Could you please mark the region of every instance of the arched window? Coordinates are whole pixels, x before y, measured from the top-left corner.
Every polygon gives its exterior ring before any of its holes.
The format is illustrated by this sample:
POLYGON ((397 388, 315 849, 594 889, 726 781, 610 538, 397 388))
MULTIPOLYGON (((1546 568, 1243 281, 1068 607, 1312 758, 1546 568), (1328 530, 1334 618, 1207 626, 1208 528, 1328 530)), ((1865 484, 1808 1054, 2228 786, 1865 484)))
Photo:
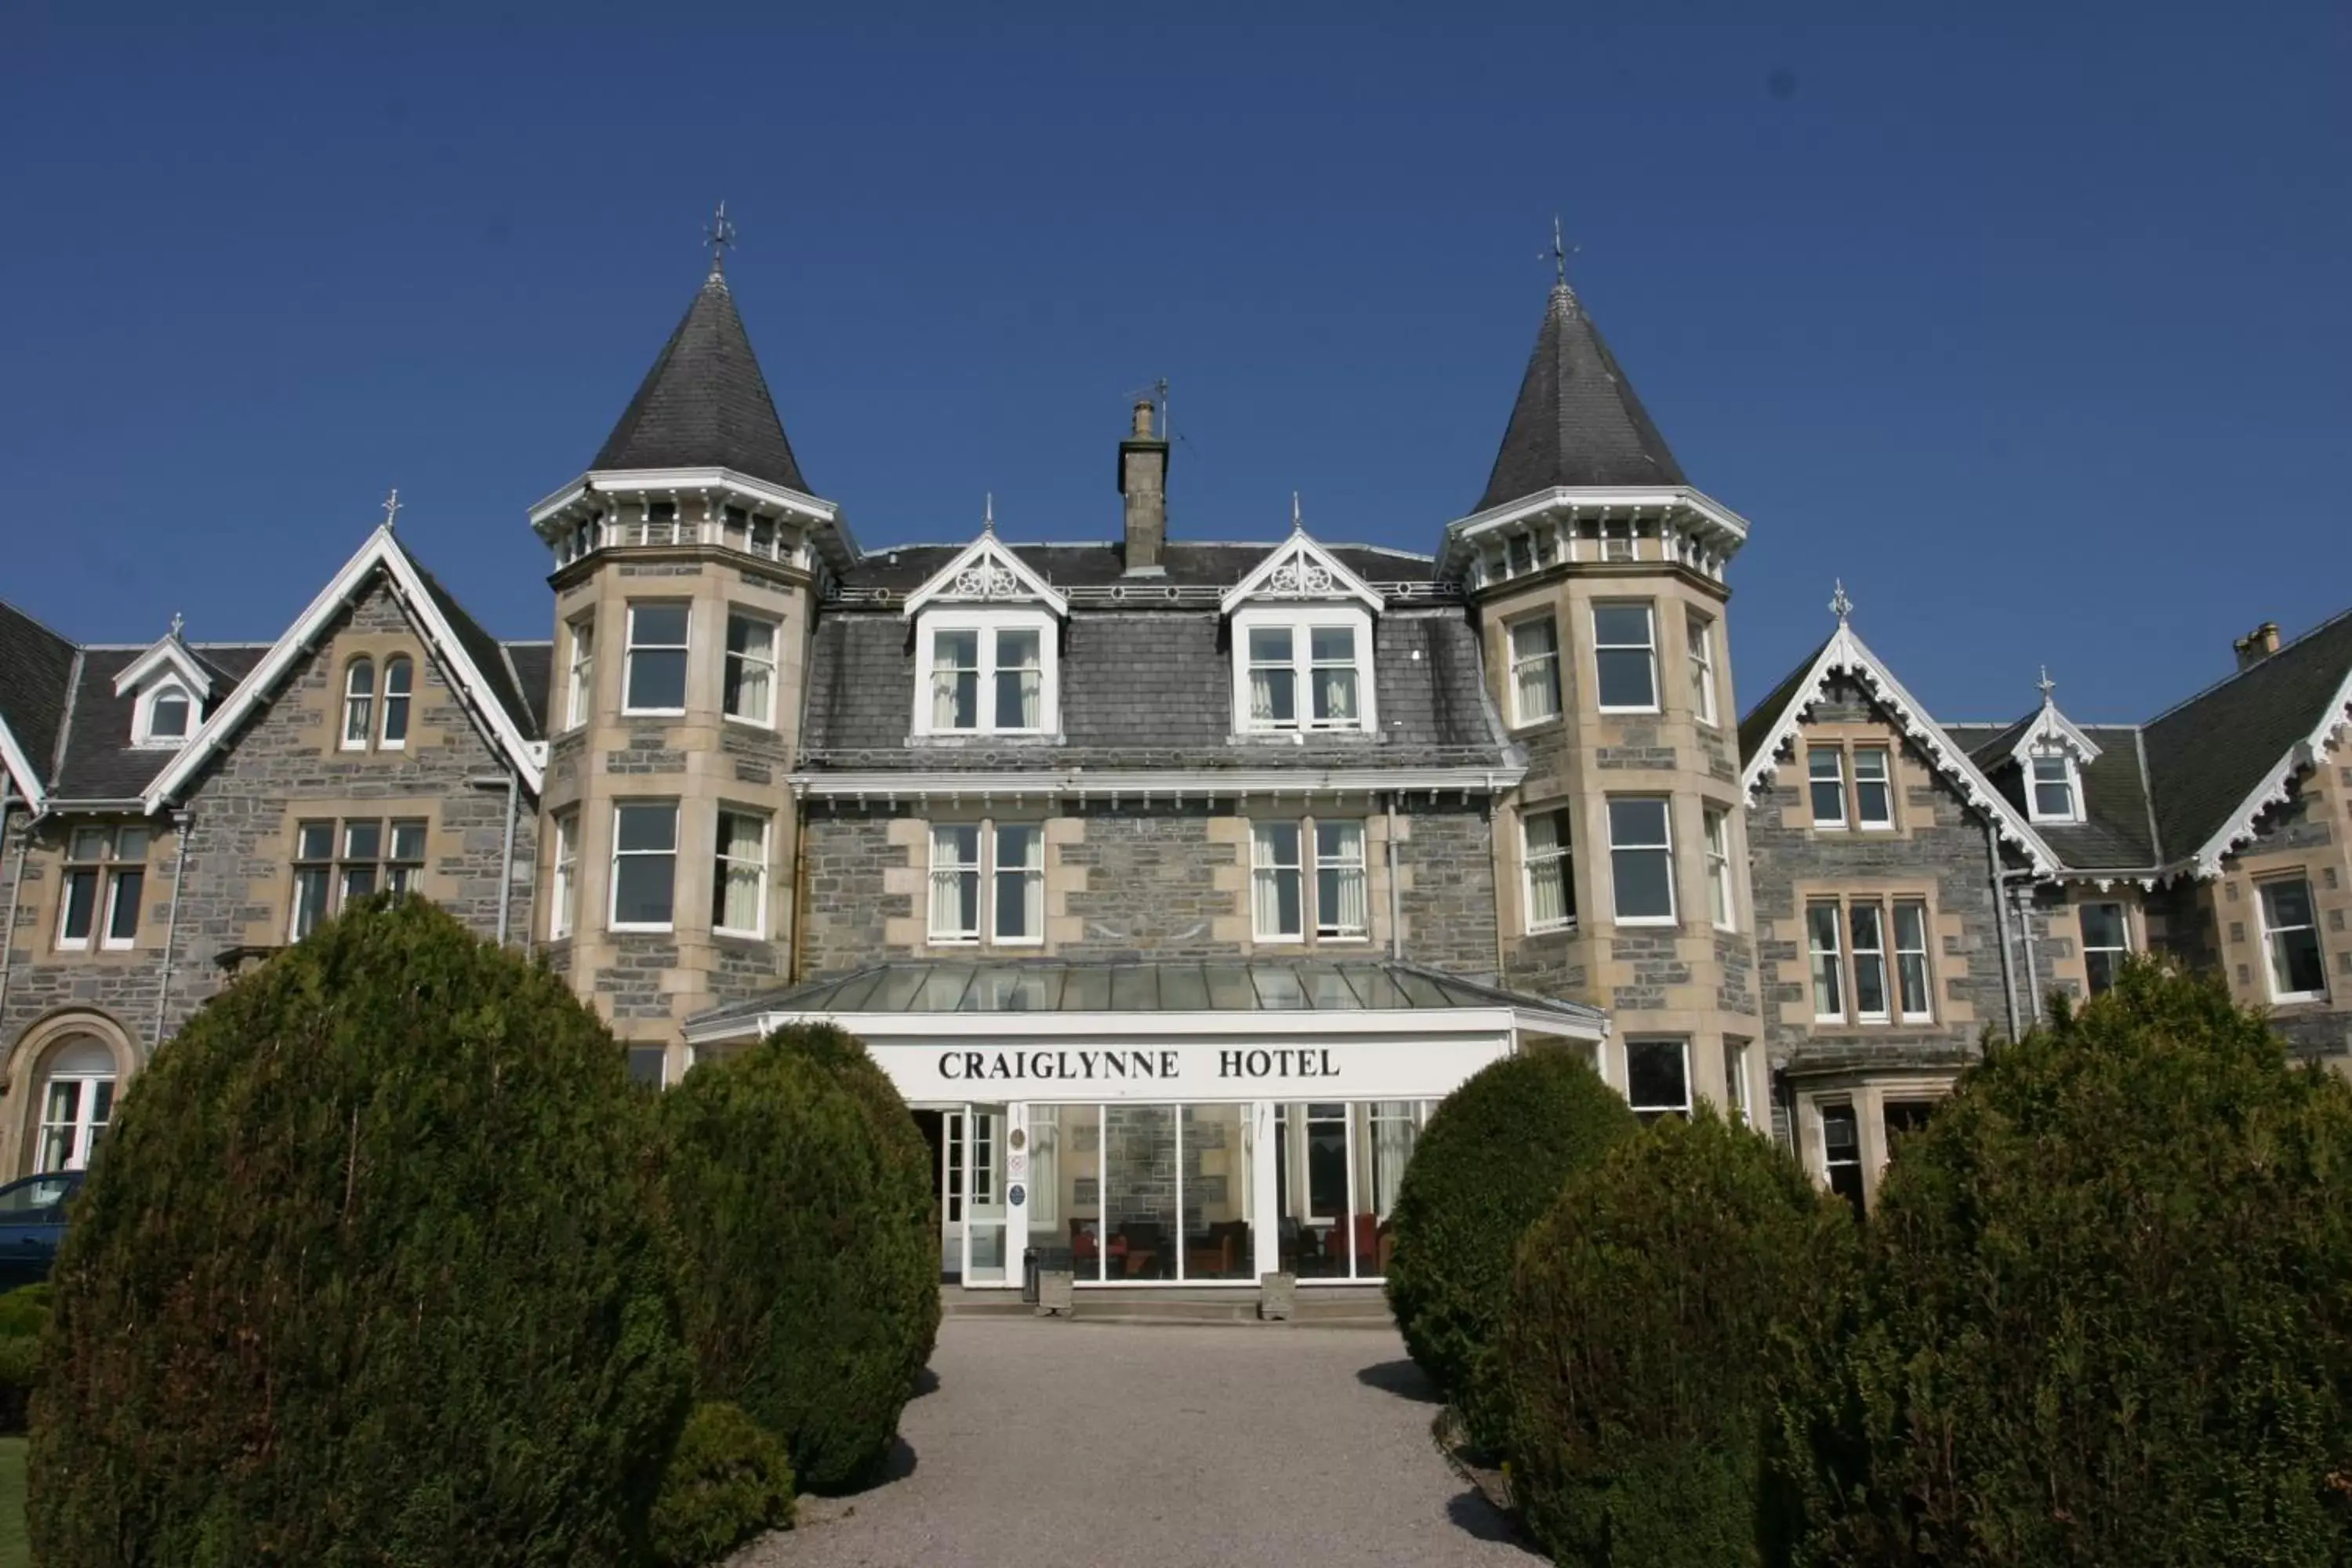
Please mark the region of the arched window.
POLYGON ((154 692, 149 708, 145 739, 151 742, 176 742, 184 741, 191 728, 192 706, 188 692, 175 685, 164 685, 154 692))
POLYGON ((347 671, 341 745, 343 749, 363 749, 368 745, 373 729, 373 667, 371 660, 361 658, 352 660, 347 671))
POLYGON ((388 749, 399 749, 404 747, 409 724, 413 664, 406 657, 395 657, 387 660, 384 676, 382 744, 388 749))
POLYGON ((113 1053, 103 1041, 88 1034, 68 1035, 53 1048, 43 1069, 40 1090, 41 1121, 37 1152, 37 1173, 85 1168, 94 1147, 110 1120, 118 1071, 113 1053))

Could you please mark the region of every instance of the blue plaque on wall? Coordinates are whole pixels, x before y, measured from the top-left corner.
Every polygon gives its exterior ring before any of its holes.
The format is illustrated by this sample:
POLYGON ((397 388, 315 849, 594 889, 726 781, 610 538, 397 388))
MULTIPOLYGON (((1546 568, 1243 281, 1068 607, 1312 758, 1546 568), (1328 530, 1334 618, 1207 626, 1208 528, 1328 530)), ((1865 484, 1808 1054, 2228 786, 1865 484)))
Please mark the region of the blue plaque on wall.
POLYGON ((1015 1206, 1022 1205, 1025 1200, 1025 1189, 1021 1184, 1013 1184, 1008 1190, 1007 1195, 1010 1205, 1015 1206))

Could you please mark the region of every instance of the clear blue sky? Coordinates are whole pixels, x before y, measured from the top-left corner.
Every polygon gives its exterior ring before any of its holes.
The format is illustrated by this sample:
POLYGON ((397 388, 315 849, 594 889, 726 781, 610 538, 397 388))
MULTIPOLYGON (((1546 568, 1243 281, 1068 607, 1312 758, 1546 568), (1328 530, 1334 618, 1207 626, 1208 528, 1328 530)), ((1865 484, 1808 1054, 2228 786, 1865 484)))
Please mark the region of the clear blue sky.
POLYGON ((2255 5, 1329 7, 1274 26, 1218 7, 1065 8, 1036 23, 982 25, 971 9, 794 7, 373 11, 16 5, 0 38, 0 451, 7 478, 0 594, 81 638, 145 640, 180 608, 199 637, 274 637, 402 490, 404 536, 495 630, 545 637, 550 605, 525 508, 583 468, 701 278, 700 226, 721 195, 741 228, 730 275, 805 471, 869 544, 969 538, 988 489, 1012 538, 1108 537, 1118 526, 1113 451, 1129 392, 1163 374, 1173 384, 1172 530, 1184 538, 1276 538, 1296 488, 1319 535, 1427 549, 1480 492, 1544 302, 1551 214, 1567 215, 1580 289, 1696 484, 1751 520, 1731 616, 1744 706, 1823 634, 1832 577, 1846 579, 1864 634, 1945 718, 2021 712, 2044 659, 2078 719, 2142 718, 2227 670, 2229 637, 2269 617, 2295 632, 2352 604, 2352 10, 2279 2, 2255 5))

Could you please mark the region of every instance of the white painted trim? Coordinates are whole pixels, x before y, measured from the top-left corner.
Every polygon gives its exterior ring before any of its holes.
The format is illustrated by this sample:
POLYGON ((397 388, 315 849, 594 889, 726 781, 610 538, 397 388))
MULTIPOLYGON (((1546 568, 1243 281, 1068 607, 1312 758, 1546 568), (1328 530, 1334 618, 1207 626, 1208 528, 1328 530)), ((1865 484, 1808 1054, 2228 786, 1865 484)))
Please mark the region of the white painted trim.
POLYGON ((677 928, 678 889, 685 851, 683 802, 676 797, 614 799, 610 807, 606 884, 607 893, 604 929, 613 933, 669 933, 677 928), (624 851, 618 845, 620 813, 632 806, 656 806, 667 805, 673 818, 672 847, 667 853, 672 862, 670 900, 672 911, 670 921, 658 922, 620 922, 615 915, 621 859, 625 854, 634 858, 648 858, 664 853, 657 850, 624 851))
POLYGON ((1384 609, 1385 599, 1303 531, 1295 529, 1288 538, 1268 553, 1254 570, 1224 595, 1219 605, 1221 615, 1232 616, 1243 604, 1260 599, 1303 602, 1356 599, 1371 614, 1384 609), (1268 586, 1276 572, 1295 562, 1299 568, 1302 586, 1277 592, 1268 586), (1327 583, 1316 588, 1303 585, 1309 564, 1328 574, 1327 583))
POLYGON ((759 880, 754 927, 748 929, 725 926, 712 920, 713 935, 760 941, 766 940, 769 920, 769 904, 772 890, 773 812, 719 802, 714 811, 711 871, 716 891, 715 903, 724 908, 725 871, 729 862, 717 835, 722 819, 730 816, 754 817, 760 824, 759 880))
POLYGON ((2264 975, 2264 992, 2273 1005, 2289 1005, 2326 1000, 2330 994, 2326 985, 2326 952, 2315 895, 2317 889, 2307 867, 2251 879, 2261 966, 2264 975), (2278 980, 2269 940, 2278 930, 2310 930, 2318 951, 2323 984, 2320 990, 2303 992, 2281 992, 2276 989, 2278 980), (2290 881, 2302 882, 2312 920, 2307 927, 2272 928, 2263 897, 2263 888, 2290 881))
POLYGON ((2035 874, 2048 878, 2059 872, 2058 858, 1976 766, 1966 752, 1956 743, 1849 626, 1842 622, 1818 656, 1743 773, 1743 788, 1749 809, 1780 766, 1781 753, 1798 739, 1805 714, 1819 700, 1832 675, 1849 674, 1895 714, 1906 737, 1920 747, 1933 765, 1958 788, 1966 803, 1990 817, 2000 837, 2021 850, 2035 874))
POLYGON ((1370 613, 1350 604, 1331 604, 1320 605, 1254 605, 1232 614, 1232 722, 1234 733, 1264 736, 1379 733, 1373 629, 1370 613), (1312 633, 1317 627, 1348 627, 1354 636, 1358 716, 1344 723, 1317 723, 1308 717, 1313 702, 1312 633), (1251 714, 1249 632, 1261 627, 1286 628, 1293 632, 1294 723, 1285 724, 1258 721, 1251 714))
POLYGON ((2044 705, 2008 753, 2021 763, 2039 748, 2053 745, 2063 748, 2083 763, 2095 762, 2101 753, 2101 748, 2046 700, 2044 705))
POLYGON ((1673 927, 1680 924, 1679 871, 1673 825, 1674 797, 1653 792, 1633 791, 1604 795, 1602 815, 1604 850, 1609 858, 1611 921, 1618 927, 1673 927), (1629 852, 1654 853, 1663 848, 1666 858, 1669 910, 1665 915, 1627 916, 1618 911, 1614 857, 1621 847, 1629 852), (1615 841, 1612 806, 1619 802, 1655 801, 1661 805, 1666 841, 1663 844, 1631 844, 1620 847, 1615 841))
MULTIPOLYGON (((1457 559, 1466 552, 1475 555, 1486 536, 1506 533, 1554 513, 1631 511, 1654 508, 1677 514, 1677 520, 1712 532, 1721 542, 1723 557, 1735 553, 1747 539, 1750 526, 1745 519, 1692 487, 1558 487, 1449 522, 1436 562, 1440 577, 1452 577, 1457 559)), ((1579 559, 1571 546, 1558 557, 1571 562, 1579 559)), ((1706 574, 1720 578, 1719 569, 1706 574)))
MULTIPOLYGON (((205 762, 216 753, 289 675, 297 661, 308 653, 335 617, 380 568, 389 576, 406 613, 416 621, 434 654, 452 672, 475 717, 505 755, 530 793, 536 797, 542 785, 542 763, 514 724, 483 671, 477 668, 429 594, 415 566, 389 528, 380 526, 320 593, 147 789, 142 798, 143 810, 152 815, 173 802, 205 762)), ((339 689, 335 717, 339 736, 342 718, 339 689)))
POLYGON ((1067 618, 1068 602, 988 529, 907 597, 901 614, 911 619, 929 604, 939 603, 1002 605, 1011 600, 1030 599, 1042 605, 1057 619, 1067 618), (1011 579, 1010 588, 1003 588, 989 572, 992 566, 1011 579), (967 570, 980 574, 971 583, 960 583, 967 570))
POLYGON ((1598 711, 1602 714, 1655 715, 1663 712, 1662 662, 1660 658, 1658 616, 1654 598, 1595 598, 1589 603, 1593 663, 1593 689, 1598 711), (1646 705, 1613 706, 1601 700, 1601 655, 1604 648, 1613 651, 1627 651, 1642 645, 1615 643, 1604 645, 1600 642, 1598 618, 1601 609, 1639 607, 1644 610, 1649 626, 1648 652, 1652 699, 1646 705))
POLYGON ((1516 787, 1526 773, 1522 766, 1489 768, 1174 770, 1098 773, 1072 768, 1023 772, 1001 771, 870 772, 790 774, 789 783, 803 797, 898 800, 943 796, 952 799, 1093 797, 1217 799, 1382 793, 1500 794, 1516 787))
POLYGON ((774 729, 782 664, 783 644, 782 622, 779 616, 729 603, 721 625, 719 641, 720 672, 720 706, 722 721, 769 731, 774 729), (726 690, 730 661, 739 657, 730 645, 731 623, 739 618, 767 627, 770 633, 769 653, 766 661, 768 671, 766 712, 757 716, 734 713, 726 706, 726 690))
POLYGON ((960 605, 940 605, 917 619, 916 679, 910 733, 918 736, 990 737, 1049 737, 1060 734, 1058 699, 1058 626, 1046 608, 1031 606, 969 607, 960 605), (970 630, 980 632, 977 724, 972 729, 940 729, 933 727, 931 679, 939 632, 970 630), (997 635, 1007 630, 1033 630, 1038 635, 1041 680, 1040 724, 1034 728, 994 724, 997 635))
POLYGON ((2347 672, 2312 731, 2291 748, 2185 864, 2198 877, 2208 879, 2221 875, 2222 858, 2254 837, 2254 822, 2266 808, 2289 799, 2293 779, 2306 766, 2315 766, 2322 756, 2337 743, 2347 724, 2352 722, 2352 670, 2347 672))
POLYGON ((2079 763, 2072 752, 2062 746, 2037 756, 2030 753, 2022 755, 2023 777, 2022 781, 2030 821, 2035 824, 2074 825, 2087 820, 2079 763), (2065 781, 2071 809, 2063 814, 2046 813, 2041 809, 2037 781, 2032 771, 2034 762, 2053 756, 2065 764, 2065 781))
POLYGON ((212 677, 175 633, 169 633, 118 674, 112 686, 117 698, 142 685, 160 668, 167 668, 178 675, 182 683, 201 700, 212 696, 212 677))
POLYGON ((40 780, 4 718, 0 718, 0 763, 4 763, 13 783, 16 796, 28 805, 37 816, 47 810, 47 797, 40 780))
MULTIPOLYGON (((813 520, 840 525, 837 506, 823 499, 720 467, 637 470, 592 470, 532 505, 528 515, 533 529, 588 495, 632 495, 708 489, 730 489, 813 520)), ((851 543, 843 526, 844 542, 851 543)), ((859 553, 852 543, 851 554, 859 553)))
POLYGON ((799 1023, 833 1022, 869 1041, 964 1039, 1130 1040, 1165 1037, 1426 1037, 1440 1050, 1467 1036, 1507 1035, 1514 1029, 1598 1043, 1609 1037, 1607 1022, 1499 1005, 1459 1008, 1339 1009, 1284 1008, 1197 1012, 1153 1011, 1076 1011, 834 1013, 771 1011, 686 1026, 684 1036, 689 1046, 761 1037, 778 1028, 799 1023))
POLYGON ((141 690, 134 703, 131 745, 142 750, 177 751, 193 738, 200 722, 200 699, 175 675, 156 679, 141 690), (153 731, 153 709, 163 696, 176 692, 185 699, 188 706, 187 727, 177 736, 157 736, 153 731))

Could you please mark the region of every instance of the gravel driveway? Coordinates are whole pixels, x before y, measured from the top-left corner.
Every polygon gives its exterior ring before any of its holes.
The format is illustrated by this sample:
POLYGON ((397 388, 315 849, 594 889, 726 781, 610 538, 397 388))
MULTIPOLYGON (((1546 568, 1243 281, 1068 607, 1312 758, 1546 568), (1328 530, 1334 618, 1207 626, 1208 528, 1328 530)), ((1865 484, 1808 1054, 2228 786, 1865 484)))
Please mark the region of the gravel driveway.
POLYGON ((944 1323, 932 1365, 938 1384, 907 1409, 898 1478, 850 1500, 803 1500, 803 1527, 747 1549, 733 1568, 908 1568, 919 1564, 1229 1568, 1240 1564, 1538 1565, 1541 1560, 1515 1544, 1503 1520, 1451 1472, 1427 1436, 1435 1408, 1392 1330, 1096 1324, 1019 1319, 961 1319, 944 1323))

